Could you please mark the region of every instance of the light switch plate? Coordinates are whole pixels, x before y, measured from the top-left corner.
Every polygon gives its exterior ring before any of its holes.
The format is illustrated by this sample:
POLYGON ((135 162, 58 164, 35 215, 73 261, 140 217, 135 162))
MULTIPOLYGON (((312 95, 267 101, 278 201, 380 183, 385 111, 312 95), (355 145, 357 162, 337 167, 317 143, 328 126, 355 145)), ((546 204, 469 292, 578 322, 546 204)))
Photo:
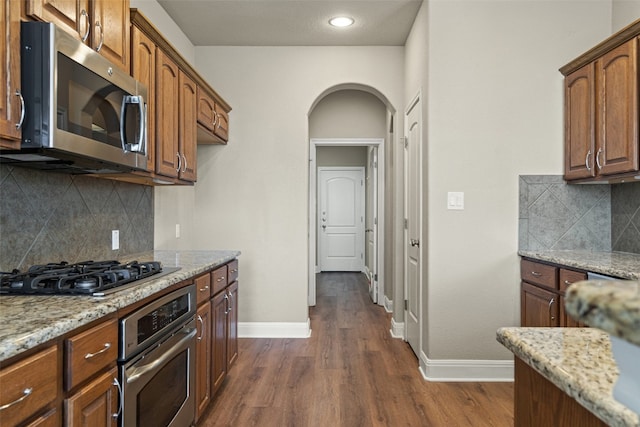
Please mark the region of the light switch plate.
POLYGON ((464 192, 448 192, 447 203, 447 209, 452 210, 464 210, 464 192))

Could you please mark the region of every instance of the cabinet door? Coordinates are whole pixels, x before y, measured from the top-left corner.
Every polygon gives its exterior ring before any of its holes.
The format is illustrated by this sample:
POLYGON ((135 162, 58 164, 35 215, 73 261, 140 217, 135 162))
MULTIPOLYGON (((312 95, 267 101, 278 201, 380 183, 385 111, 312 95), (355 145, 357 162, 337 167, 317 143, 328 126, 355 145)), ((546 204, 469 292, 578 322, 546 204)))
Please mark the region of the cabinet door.
POLYGON ((197 88, 195 82, 180 70, 179 79, 180 87, 179 110, 179 150, 181 158, 179 176, 183 180, 196 182, 196 164, 197 134, 197 88))
POLYGON ((59 427, 61 424, 60 416, 60 412, 54 409, 39 417, 27 425, 26 427, 59 427))
POLYGON ((559 318, 558 295, 533 285, 523 282, 521 285, 521 327, 554 327, 559 326, 559 318))
POLYGON ((607 175, 639 170, 638 139, 638 104, 637 49, 638 39, 634 38, 609 52, 596 61, 596 66, 598 74, 598 116, 597 120, 598 132, 598 149, 596 153, 596 160, 600 175, 607 175))
MULTIPOLYGON (((587 279, 587 274, 583 272, 570 270, 562 268, 559 271, 559 280, 560 290, 563 294, 567 289, 573 283, 587 279)), ((566 312, 564 304, 564 297, 561 296, 559 300, 559 306, 560 326, 567 327, 587 327, 584 323, 577 321, 566 312)))
POLYGON ((238 341, 237 337, 238 319, 238 283, 237 281, 230 284, 226 291, 228 296, 228 326, 227 349, 227 369, 228 371, 238 358, 238 341))
POLYGON ((595 176, 595 130, 594 126, 595 120, 595 96, 594 73, 594 63, 589 63, 566 77, 564 81, 565 89, 565 169, 564 180, 570 180, 591 177, 595 176))
POLYGON ((108 427, 117 426, 118 402, 118 389, 114 382, 117 380, 117 368, 111 370, 103 374, 81 389, 71 397, 65 401, 66 425, 70 427, 77 426, 108 427))
POLYGON ((93 0, 92 5, 91 16, 92 20, 91 47, 98 51, 111 62, 127 72, 130 72, 130 15, 129 0, 93 0))
POLYGON ((0 426, 11 426, 20 424, 56 400, 59 388, 59 368, 57 347, 53 346, 34 355, 6 367, 3 366, 0 372, 0 383, 2 387, 0 393, 0 406, 6 406, 0 413, 0 426))
POLYGON ((214 133, 214 130, 217 118, 215 108, 215 103, 211 97, 207 93, 207 92, 198 87, 198 123, 210 132, 214 133))
POLYGON ((156 67, 156 148, 156 173, 171 177, 178 177, 178 168, 177 170, 179 155, 178 147, 179 127, 178 119, 179 81, 179 70, 174 61, 158 48, 156 67))
POLYGON ((88 42, 92 25, 90 15, 89 0, 26 0, 27 15, 34 18, 47 22, 52 22, 62 29, 80 40, 88 42))
POLYGON ((0 20, 2 24, 0 32, 0 75, 0 82, 7 82, 0 86, 0 147, 7 148, 19 148, 21 133, 17 125, 20 121, 22 106, 18 94, 20 89, 20 3, 9 0, 0 0, 0 20))
POLYGON ((229 125, 228 113, 223 109, 220 105, 216 104, 216 114, 217 118, 215 127, 214 131, 215 135, 219 137, 223 141, 226 143, 228 141, 229 125))
POLYGON ((148 171, 153 172, 155 168, 155 118, 156 110, 155 106, 156 96, 156 45, 149 37, 136 27, 132 27, 131 32, 132 41, 131 64, 131 73, 134 78, 146 86, 148 90, 147 109, 148 130, 147 131, 147 154, 148 158, 147 167, 148 171))
POLYGON ((207 300, 207 303, 203 304, 198 308, 197 315, 197 322, 198 334, 196 340, 196 382, 195 386, 196 410, 196 422, 209 404, 211 397, 211 366, 211 305, 207 300))
POLYGON ((213 323, 212 328, 212 395, 214 395, 221 385, 225 378, 227 371, 227 338, 228 334, 227 329, 228 325, 227 318, 227 303, 228 295, 224 291, 215 296, 211 301, 212 307, 212 319, 213 323))

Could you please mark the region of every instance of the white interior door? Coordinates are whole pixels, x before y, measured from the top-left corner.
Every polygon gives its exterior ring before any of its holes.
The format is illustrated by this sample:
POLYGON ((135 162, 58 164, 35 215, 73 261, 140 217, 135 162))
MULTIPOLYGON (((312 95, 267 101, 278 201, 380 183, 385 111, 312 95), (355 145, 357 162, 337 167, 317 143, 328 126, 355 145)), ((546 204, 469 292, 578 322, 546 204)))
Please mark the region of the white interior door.
POLYGON ((318 168, 318 212, 319 258, 321 271, 364 271, 364 217, 365 211, 364 200, 364 168, 360 167, 353 168, 318 168))
POLYGON ((405 288, 406 308, 405 315, 406 339, 415 353, 419 355, 420 347, 421 297, 420 293, 421 273, 420 259, 421 213, 421 183, 420 174, 421 136, 421 117, 420 98, 418 97, 408 109, 405 119, 406 132, 405 149, 405 186, 406 190, 405 205, 405 218, 406 222, 405 233, 405 288))
POLYGON ((367 185, 366 187, 367 201, 367 221, 365 233, 367 248, 367 264, 369 275, 369 293, 371 298, 374 303, 378 303, 378 250, 377 241, 378 237, 377 218, 377 211, 378 205, 377 198, 378 190, 377 155, 378 147, 368 147, 368 154, 367 185))

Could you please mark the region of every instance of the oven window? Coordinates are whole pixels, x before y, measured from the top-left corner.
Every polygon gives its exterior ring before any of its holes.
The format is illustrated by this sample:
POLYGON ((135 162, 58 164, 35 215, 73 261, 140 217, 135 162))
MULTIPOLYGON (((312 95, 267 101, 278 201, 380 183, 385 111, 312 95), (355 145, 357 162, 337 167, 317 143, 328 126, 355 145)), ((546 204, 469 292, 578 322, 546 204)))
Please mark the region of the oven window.
MULTIPOLYGON (((57 128, 62 130, 116 147, 121 147, 120 123, 121 111, 123 100, 127 93, 115 85, 59 52, 58 51, 57 106, 57 128)), ((132 142, 136 140, 136 127, 133 123, 139 123, 138 110, 128 107, 125 111, 126 130, 125 141, 132 142)))
POLYGON ((137 426, 168 426, 188 397, 188 350, 185 349, 155 374, 154 378, 149 381, 137 396, 137 426))

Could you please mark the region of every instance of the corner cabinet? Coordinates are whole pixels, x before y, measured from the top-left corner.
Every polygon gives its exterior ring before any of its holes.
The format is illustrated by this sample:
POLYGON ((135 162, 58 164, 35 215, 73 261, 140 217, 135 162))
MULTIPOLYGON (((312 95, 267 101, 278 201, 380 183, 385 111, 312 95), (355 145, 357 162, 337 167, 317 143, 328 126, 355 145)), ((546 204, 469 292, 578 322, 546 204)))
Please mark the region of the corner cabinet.
POLYGON ((130 33, 129 24, 130 4, 129 0, 69 0, 64 1, 54 0, 26 0, 27 16, 47 22, 52 22, 64 30, 91 47, 120 68, 128 72, 130 68, 130 33))
POLYGON ((4 82, 0 87, 0 148, 16 149, 20 147, 21 133, 20 129, 24 107, 21 101, 20 72, 20 3, 13 0, 0 0, 0 19, 2 23, 0 33, 0 82, 4 82))
POLYGON ((621 182, 638 174, 640 170, 640 143, 638 131, 639 122, 638 95, 638 52, 640 29, 640 20, 606 40, 583 55, 560 69, 565 77, 564 85, 565 99, 565 181, 597 181, 621 182))

